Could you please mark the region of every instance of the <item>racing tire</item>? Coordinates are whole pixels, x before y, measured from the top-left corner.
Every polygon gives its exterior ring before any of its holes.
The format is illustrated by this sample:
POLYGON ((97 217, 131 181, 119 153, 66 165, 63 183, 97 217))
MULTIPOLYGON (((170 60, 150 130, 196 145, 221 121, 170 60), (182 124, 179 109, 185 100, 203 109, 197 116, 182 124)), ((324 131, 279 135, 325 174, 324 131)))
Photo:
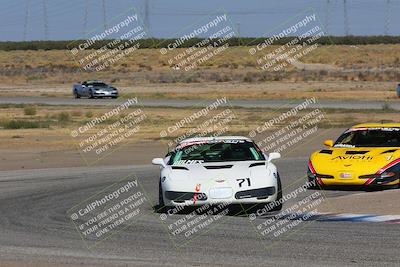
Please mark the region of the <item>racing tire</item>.
POLYGON ((282 200, 283 196, 282 190, 282 186, 279 174, 278 172, 277 177, 277 197, 275 201, 261 204, 257 204, 253 206, 248 208, 244 204, 246 213, 250 213, 257 214, 259 215, 259 211, 262 210, 262 215, 265 215, 271 213, 276 213, 282 210, 283 204, 282 200), (275 204, 272 208, 264 209, 268 206, 273 203, 278 203, 280 204, 275 204))
POLYGON ((283 195, 282 190, 282 186, 280 176, 278 172, 277 175, 277 183, 278 187, 277 191, 277 198, 275 202, 280 203, 276 205, 269 211, 273 212, 277 212, 281 210, 282 210, 283 204, 282 199, 283 195))
POLYGON ((89 92, 89 97, 90 99, 94 99, 95 98, 93 94, 93 92, 91 89, 89 92))
POLYGON ((167 211, 172 207, 165 206, 164 199, 163 200, 162 188, 161 179, 160 177, 159 184, 159 193, 157 211, 159 213, 167 213, 167 211))
POLYGON ((159 182, 159 196, 158 203, 159 207, 161 207, 165 206, 163 197, 162 193, 162 189, 161 180, 159 182))
POLYGON ((314 180, 308 179, 308 182, 312 184, 306 188, 308 189, 315 190, 321 190, 323 189, 321 185, 319 185, 319 182, 318 184, 317 179, 314 180))
POLYGON ((75 99, 78 99, 82 97, 78 94, 77 90, 74 90, 74 95, 75 99))

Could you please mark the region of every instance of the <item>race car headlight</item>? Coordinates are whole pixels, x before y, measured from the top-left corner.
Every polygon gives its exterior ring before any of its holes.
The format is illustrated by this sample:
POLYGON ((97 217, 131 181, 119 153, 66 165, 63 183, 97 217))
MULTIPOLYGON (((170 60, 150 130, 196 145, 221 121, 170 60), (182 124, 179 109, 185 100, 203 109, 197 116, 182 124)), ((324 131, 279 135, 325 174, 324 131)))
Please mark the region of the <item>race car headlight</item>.
POLYGON ((385 172, 381 174, 380 174, 379 178, 388 178, 392 177, 396 175, 396 173, 392 172, 385 172))
POLYGON ((386 174, 384 175, 394 174, 395 176, 395 172, 396 172, 400 171, 400 159, 397 159, 395 160, 379 170, 376 174, 377 176, 381 176, 383 178, 391 177, 394 175, 388 176, 383 177, 382 175, 386 174))

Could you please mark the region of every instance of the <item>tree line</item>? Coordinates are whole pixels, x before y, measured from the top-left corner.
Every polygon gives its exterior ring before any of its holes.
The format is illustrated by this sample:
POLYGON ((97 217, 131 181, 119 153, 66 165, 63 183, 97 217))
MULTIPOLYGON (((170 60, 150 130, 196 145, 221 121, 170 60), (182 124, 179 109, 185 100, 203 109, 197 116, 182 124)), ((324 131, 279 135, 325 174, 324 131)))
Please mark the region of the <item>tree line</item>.
MULTIPOLYGON (((82 43, 86 42, 86 40, 63 40, 61 41, 6 41, 0 42, 0 50, 4 51, 21 50, 59 50, 72 49, 82 43)), ((379 44, 400 44, 400 36, 322 36, 315 43, 322 45, 356 45, 379 44)), ((140 48, 164 48, 173 43, 176 42, 176 39, 156 39, 143 39, 136 42, 140 43, 140 48)), ((229 46, 254 46, 269 38, 230 38, 224 43, 229 43, 229 46)), ((185 41, 180 47, 191 47, 204 40, 200 38, 194 38, 185 41)), ((103 47, 112 42, 114 40, 100 40, 102 41, 97 41, 90 47, 93 49, 98 49, 103 47)), ((297 37, 285 37, 276 41, 272 44, 281 45, 287 43, 297 37)), ((211 40, 210 44, 215 46, 222 45, 217 40, 211 40)), ((125 46, 127 49, 129 46, 125 46)))

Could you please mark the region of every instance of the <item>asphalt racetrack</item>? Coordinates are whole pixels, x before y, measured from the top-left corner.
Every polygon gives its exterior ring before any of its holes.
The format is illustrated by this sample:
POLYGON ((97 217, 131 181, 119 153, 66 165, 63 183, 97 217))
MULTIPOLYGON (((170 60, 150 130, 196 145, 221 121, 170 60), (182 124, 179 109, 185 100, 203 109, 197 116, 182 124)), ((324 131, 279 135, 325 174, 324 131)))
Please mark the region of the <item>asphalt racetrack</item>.
MULTIPOLYGON (((33 104, 56 105, 100 106, 109 105, 107 106, 112 106, 124 103, 128 99, 90 99, 84 98, 80 99, 56 97, 0 97, 0 104, 33 104)), ((396 110, 400 110, 400 102, 368 101, 335 101, 319 100, 312 106, 316 108, 343 109, 357 110, 364 109, 381 110, 379 109, 388 108, 396 110)), ((245 108, 292 108, 304 102, 304 100, 295 100, 291 101, 285 100, 230 100, 226 105, 222 104, 221 106, 230 106, 245 108)), ((206 106, 214 101, 202 100, 177 100, 159 99, 161 100, 140 99, 139 104, 144 106, 153 107, 167 107, 182 108, 206 106)))
MULTIPOLYGON (((16 267, 31 263, 70 264, 74 266, 399 266, 400 259, 399 246, 400 224, 342 222, 305 222, 279 238, 260 236, 253 224, 266 219, 260 217, 251 222, 247 216, 224 216, 205 232, 183 245, 173 243, 164 224, 182 218, 184 214, 172 215, 164 223, 160 219, 160 214, 153 212, 151 204, 141 210, 141 215, 130 225, 92 248, 88 249, 67 214, 68 210, 78 203, 108 186, 121 177, 134 173, 148 196, 149 203, 157 204, 159 171, 155 166, 145 165, 139 166, 87 167, 33 170, 0 171, 0 257, 3 262, 14 262, 16 267)), ((301 180, 304 173, 307 157, 282 159, 277 162, 281 175, 284 189, 301 180)), ((327 201, 330 197, 356 193, 352 191, 324 191, 327 201)), ((291 199, 285 206, 294 204, 297 199, 291 199)), ((308 190, 304 194, 313 194, 316 190, 308 190)))

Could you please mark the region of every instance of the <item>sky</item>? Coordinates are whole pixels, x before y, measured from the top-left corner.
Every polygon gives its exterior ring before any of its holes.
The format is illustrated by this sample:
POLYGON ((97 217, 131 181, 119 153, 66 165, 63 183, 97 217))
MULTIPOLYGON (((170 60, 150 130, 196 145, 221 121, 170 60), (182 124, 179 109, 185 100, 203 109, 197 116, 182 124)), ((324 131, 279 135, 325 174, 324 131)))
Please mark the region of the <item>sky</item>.
POLYGON ((206 20, 212 14, 221 14, 226 13, 237 34, 242 37, 263 37, 276 30, 288 26, 303 14, 316 14, 320 26, 324 28, 326 35, 342 36, 347 34, 356 35, 400 35, 400 0, 253 0, 11 0, 0 0, 0 41, 45 40, 70 40, 82 38, 89 32, 98 32, 113 24, 128 11, 137 13, 142 24, 146 26, 151 37, 162 38, 178 38, 185 29, 199 25, 206 20))

